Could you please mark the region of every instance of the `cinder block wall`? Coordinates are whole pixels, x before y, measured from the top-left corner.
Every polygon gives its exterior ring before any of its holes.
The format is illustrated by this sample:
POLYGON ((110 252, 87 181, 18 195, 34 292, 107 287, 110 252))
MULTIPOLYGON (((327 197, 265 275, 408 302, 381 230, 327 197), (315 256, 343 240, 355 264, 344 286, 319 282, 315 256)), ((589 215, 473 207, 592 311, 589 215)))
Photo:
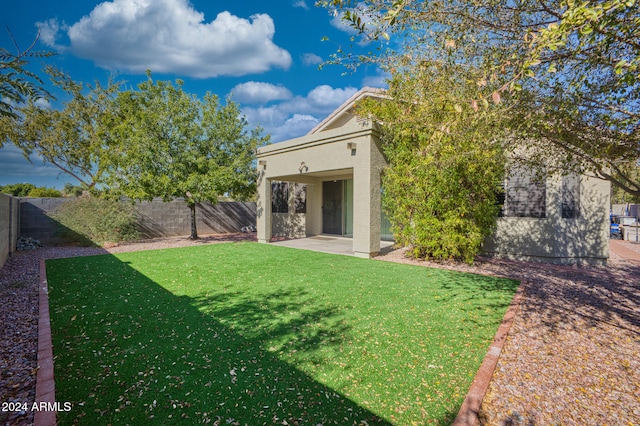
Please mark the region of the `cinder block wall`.
MULTIPOLYGON (((144 238, 153 238, 157 237, 191 235, 191 213, 186 203, 180 199, 165 203, 158 199, 151 202, 142 202, 135 205, 139 215, 139 228, 144 238)), ((252 202, 220 202, 214 205, 206 202, 196 204, 196 222, 198 234, 211 234, 240 232, 242 227, 256 225, 256 204, 252 202)))
POLYGON ((19 200, 11 196, 4 194, 0 194, 0 268, 2 268, 10 255, 16 250, 16 246, 19 230, 19 200))
POLYGON ((40 241, 45 244, 54 244, 57 242, 55 234, 58 228, 58 223, 48 216, 48 213, 54 211, 58 206, 70 200, 65 198, 20 198, 20 236, 30 237, 40 241))
MULTIPOLYGON (((139 228, 142 238, 151 238, 173 236, 190 236, 190 210, 182 199, 169 202, 158 201, 135 203, 139 216, 139 228)), ((242 227, 256 224, 256 204, 252 202, 221 202, 214 205, 207 203, 198 203, 196 211, 198 234, 227 233, 240 232, 242 227)), ((21 218, 20 235, 37 239, 46 245, 54 245, 60 242, 55 236, 58 225, 48 214, 70 199, 62 198, 22 198, 20 206, 21 218)))

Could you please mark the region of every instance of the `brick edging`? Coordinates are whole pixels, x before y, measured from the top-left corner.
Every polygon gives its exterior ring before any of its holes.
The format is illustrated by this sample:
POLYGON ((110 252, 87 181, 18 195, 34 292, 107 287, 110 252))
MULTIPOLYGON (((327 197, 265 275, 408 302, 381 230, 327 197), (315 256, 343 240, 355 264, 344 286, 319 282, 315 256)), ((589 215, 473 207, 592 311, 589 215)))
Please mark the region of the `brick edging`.
POLYGON ((478 416, 481 404, 486 393, 494 371, 510 328, 513 323, 521 302, 524 295, 526 285, 523 280, 519 286, 506 313, 503 318, 502 322, 497 331, 493 341, 480 367, 475 376, 465 399, 452 426, 472 426, 480 424, 478 416))
MULTIPOLYGON (((48 285, 46 275, 45 260, 40 260, 39 275, 40 273, 39 290, 39 309, 38 332, 38 349, 37 364, 38 368, 36 378, 36 402, 39 407, 41 403, 46 403, 48 407, 53 407, 55 402, 54 369, 49 307, 48 292, 48 285)), ((45 411, 37 410, 34 414, 34 426, 52 426, 56 425, 56 411, 45 411)))

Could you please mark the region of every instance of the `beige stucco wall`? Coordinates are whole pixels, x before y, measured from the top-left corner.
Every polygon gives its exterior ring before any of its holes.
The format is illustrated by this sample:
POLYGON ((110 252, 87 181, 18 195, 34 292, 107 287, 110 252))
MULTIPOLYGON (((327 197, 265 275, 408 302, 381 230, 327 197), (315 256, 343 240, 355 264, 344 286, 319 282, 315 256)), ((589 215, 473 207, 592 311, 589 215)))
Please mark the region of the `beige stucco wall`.
POLYGON ((489 254, 515 259, 548 261, 571 264, 578 263, 603 264, 609 256, 609 205, 610 183, 604 180, 583 176, 581 180, 580 193, 580 216, 574 219, 563 219, 561 215, 560 178, 551 178, 547 180, 546 207, 546 217, 541 219, 508 217, 498 219, 494 235, 485 242, 484 251, 489 254))
MULTIPOLYGON (((271 237, 302 238, 309 236, 318 235, 322 233, 322 209, 316 207, 322 205, 322 184, 323 178, 316 178, 307 175, 303 179, 304 183, 292 181, 286 181, 289 185, 289 194, 288 213, 271 213, 271 237), (295 213, 294 196, 292 186, 297 183, 306 185, 306 191, 307 209, 306 213, 295 213)), ((336 179, 348 179, 352 178, 352 174, 336 174, 336 179)), ((269 181, 281 181, 276 178, 269 181)))
POLYGON ((354 207, 353 241, 354 253, 365 258, 377 254, 380 249, 380 172, 386 163, 380 149, 375 126, 370 122, 354 118, 339 128, 327 130, 287 141, 260 148, 257 156, 259 176, 258 183, 257 222, 258 240, 267 243, 276 232, 280 233, 286 224, 292 225, 290 237, 299 237, 303 227, 306 236, 317 235, 322 232, 322 182, 326 180, 354 179, 354 207), (274 180, 307 184, 307 213, 302 217, 296 213, 280 214, 271 214, 271 184, 274 180))
MULTIPOLYGON (((258 241, 266 243, 274 236, 300 237, 322 234, 322 182, 326 180, 354 179, 353 210, 353 254, 364 257, 374 256, 380 249, 380 175, 386 164, 379 142, 377 126, 341 109, 311 133, 302 137, 260 148, 257 155, 259 176, 258 183, 257 220, 258 241), (271 185, 273 181, 295 182, 307 184, 307 214, 271 214, 271 185), (355 144, 355 151, 349 148, 350 143, 355 144)), ((510 258, 549 261, 560 263, 604 263, 609 255, 609 183, 598 179, 582 177, 580 192, 580 218, 564 220, 561 216, 560 178, 549 178, 546 188, 546 217, 542 219, 532 218, 502 218, 497 221, 495 234, 485 242, 484 253, 510 258)), ((290 213, 294 209, 290 200, 290 213)))
POLYGON ((293 213, 291 207, 288 213, 272 213, 272 236, 275 237, 298 238, 303 238, 307 236, 306 227, 306 214, 298 213, 293 213))

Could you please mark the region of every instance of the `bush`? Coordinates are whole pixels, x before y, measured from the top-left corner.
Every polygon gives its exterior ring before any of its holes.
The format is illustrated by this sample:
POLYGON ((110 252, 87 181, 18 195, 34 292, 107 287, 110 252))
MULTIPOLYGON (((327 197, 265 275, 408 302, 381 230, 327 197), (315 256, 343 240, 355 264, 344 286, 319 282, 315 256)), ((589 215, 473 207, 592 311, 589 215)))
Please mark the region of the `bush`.
POLYGON ((499 211, 497 196, 505 173, 504 136, 503 115, 499 105, 480 108, 467 100, 478 99, 477 75, 471 70, 457 69, 455 64, 434 64, 428 67, 425 62, 425 68, 416 74, 397 74, 390 84, 388 94, 391 98, 382 102, 378 100, 366 100, 359 104, 362 115, 376 117, 381 124, 382 147, 389 165, 383 172, 383 206, 392 226, 396 243, 409 247, 414 257, 440 260, 456 259, 471 263, 482 248, 483 242, 493 231, 499 211))
POLYGON ((30 191, 36 188, 35 185, 28 183, 17 183, 15 184, 11 184, 0 187, 0 192, 6 194, 12 195, 18 197, 27 197, 30 191))
POLYGON ((52 213, 52 217, 62 225, 67 238, 74 234, 79 235, 98 245, 102 245, 106 242, 120 242, 136 240, 140 237, 137 228, 137 218, 135 209, 132 205, 116 201, 90 197, 81 197, 62 204, 52 213))
POLYGON ((53 188, 40 187, 36 187, 29 191, 27 197, 44 198, 57 198, 62 197, 62 193, 58 190, 53 188))
POLYGON ((64 197, 78 197, 82 196, 83 192, 83 190, 82 186, 75 186, 70 183, 66 183, 64 187, 62 192, 64 197))
POLYGON ((11 184, 3 186, 0 186, 0 192, 6 194, 12 195, 16 197, 25 197, 48 198, 55 198, 62 197, 62 192, 54 188, 47 188, 43 186, 39 187, 29 183, 19 183, 15 184, 11 184))
POLYGON ((440 260, 455 259, 471 263, 482 247, 483 241, 492 232, 499 209, 496 199, 496 191, 500 181, 501 169, 497 162, 492 164, 492 159, 497 157, 496 153, 468 149, 464 156, 457 155, 458 150, 452 149, 447 154, 444 149, 438 149, 440 157, 437 162, 430 156, 424 156, 413 150, 409 150, 408 159, 387 169, 383 179, 385 191, 384 206, 391 221, 397 243, 410 247, 414 257, 440 260))

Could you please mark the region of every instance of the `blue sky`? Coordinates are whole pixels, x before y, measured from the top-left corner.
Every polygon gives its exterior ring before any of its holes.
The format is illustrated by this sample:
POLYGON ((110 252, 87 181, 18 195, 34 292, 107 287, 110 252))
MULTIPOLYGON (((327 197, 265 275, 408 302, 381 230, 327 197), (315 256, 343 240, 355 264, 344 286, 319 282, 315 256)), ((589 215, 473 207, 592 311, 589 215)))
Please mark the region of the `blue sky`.
MULTIPOLYGON (((12 42, 5 28, 9 28, 21 48, 29 47, 40 27, 39 48, 58 52, 56 57, 32 61, 31 70, 38 71, 45 65, 53 65, 67 72, 74 80, 89 83, 96 81, 106 82, 109 77, 134 85, 144 80, 146 69, 151 69, 155 80, 184 79, 184 91, 202 96, 209 91, 223 98, 230 94, 240 105, 251 126, 261 125, 275 142, 303 135, 363 86, 384 87, 384 76, 375 68, 363 68, 352 74, 341 66, 331 65, 318 69, 318 65, 339 49, 373 49, 350 40, 353 33, 325 9, 314 7, 314 0, 275 0, 270 2, 254 0, 219 1, 203 0, 117 0, 106 1, 68 0, 64 2, 37 0, 22 0, 4 5, 0 19, 0 46, 11 49, 12 42)), ((39 186, 62 188, 66 182, 78 183, 51 166, 46 166, 35 156, 29 164, 15 147, 7 144, 0 152, 0 185, 22 182, 29 182, 39 186)), ((50 107, 57 108, 64 97, 58 96, 59 102, 52 102, 50 107)))

